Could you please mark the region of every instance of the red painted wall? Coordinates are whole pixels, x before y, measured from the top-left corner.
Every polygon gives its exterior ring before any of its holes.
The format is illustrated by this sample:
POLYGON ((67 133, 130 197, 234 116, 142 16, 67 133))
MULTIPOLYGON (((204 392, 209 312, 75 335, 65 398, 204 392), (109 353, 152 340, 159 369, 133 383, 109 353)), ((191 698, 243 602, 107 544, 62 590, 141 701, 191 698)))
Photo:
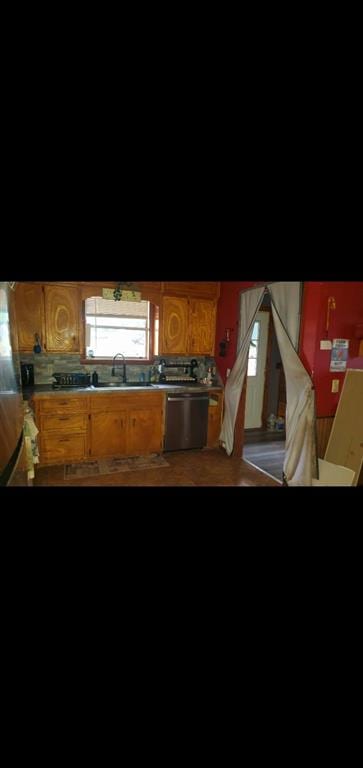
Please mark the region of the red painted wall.
MULTIPOLYGON (((345 373, 329 373, 331 351, 320 351, 320 339, 347 338, 350 342, 347 368, 363 368, 363 356, 358 357, 359 341, 354 338, 355 325, 363 322, 363 282, 304 282, 304 289, 300 342, 300 358, 314 381, 316 390, 317 415, 322 417, 335 415, 345 373), (336 309, 330 312, 330 325, 327 337, 325 331, 327 311, 327 301, 330 296, 335 297, 336 309), (333 378, 340 381, 339 394, 331 393, 331 383, 333 378)), ((261 283, 233 281, 235 282, 221 282, 221 291, 218 305, 215 355, 219 371, 224 381, 226 380, 226 369, 233 367, 236 357, 239 315, 239 300, 241 291, 261 283), (231 328, 231 341, 228 347, 226 357, 219 357, 219 343, 224 337, 226 328, 231 328)))
POLYGON ((240 292, 257 284, 252 282, 221 282, 220 295, 217 312, 216 335, 215 356, 218 369, 225 383, 226 380, 226 370, 233 367, 236 357, 239 317, 240 301, 240 292), (227 352, 226 357, 219 356, 220 347, 220 343, 225 337, 225 332, 226 328, 231 329, 230 342, 227 346, 227 352))
POLYGON ((335 415, 345 375, 344 372, 329 372, 331 354, 330 350, 320 350, 320 341, 326 339, 343 338, 349 340, 349 353, 347 368, 356 368, 363 369, 363 356, 358 356, 359 342, 354 336, 356 325, 363 322, 363 282, 305 282, 304 287, 304 293, 300 347, 300 356, 306 368, 314 380, 316 392, 317 415, 322 417, 335 415), (335 297, 336 309, 330 312, 328 335, 326 331, 328 297, 335 297), (339 393, 331 393, 332 379, 339 379, 339 393))

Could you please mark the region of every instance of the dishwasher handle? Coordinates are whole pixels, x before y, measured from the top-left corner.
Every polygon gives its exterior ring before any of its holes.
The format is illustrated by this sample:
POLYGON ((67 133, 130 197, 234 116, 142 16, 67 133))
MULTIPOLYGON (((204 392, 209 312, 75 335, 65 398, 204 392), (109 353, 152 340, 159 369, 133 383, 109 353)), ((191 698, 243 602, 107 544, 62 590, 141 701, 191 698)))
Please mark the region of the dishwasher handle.
POLYGON ((190 399, 194 402, 199 401, 205 401, 209 400, 209 396, 197 396, 197 397, 193 395, 191 397, 187 395, 182 395, 178 397, 168 397, 167 400, 169 402, 183 402, 183 400, 190 399))

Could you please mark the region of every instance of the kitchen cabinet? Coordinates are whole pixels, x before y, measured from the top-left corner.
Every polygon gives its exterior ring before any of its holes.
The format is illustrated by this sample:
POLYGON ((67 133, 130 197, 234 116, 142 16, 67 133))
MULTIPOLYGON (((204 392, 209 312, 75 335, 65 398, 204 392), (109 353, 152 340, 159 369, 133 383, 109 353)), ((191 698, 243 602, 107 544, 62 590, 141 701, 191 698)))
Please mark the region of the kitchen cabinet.
POLYGON ((22 352, 32 352, 36 343, 35 336, 37 333, 42 349, 45 342, 44 303, 44 293, 40 284, 24 283, 17 283, 15 293, 15 303, 19 351, 22 352))
POLYGON ((80 351, 79 332, 79 309, 80 305, 79 290, 77 286, 45 285, 44 290, 45 321, 46 335, 46 346, 47 352, 56 353, 76 353, 80 351))
POLYGON ((108 412, 92 413, 90 420, 90 455, 93 457, 101 457, 119 455, 123 456, 127 454, 126 426, 127 422, 127 412, 121 408, 120 412, 116 410, 108 412))
POLYGON ((52 353, 76 353, 80 351, 79 317, 80 313, 80 298, 78 286, 55 285, 46 285, 26 283, 18 283, 15 290, 16 302, 16 314, 18 330, 19 352, 32 352, 36 342, 35 334, 39 335, 39 340, 42 351, 52 353))
POLYGON ((171 354, 182 355, 187 352, 188 340, 188 331, 189 303, 187 298, 181 297, 164 297, 162 305, 162 323, 160 343, 159 348, 160 354, 171 354))
POLYGON ((191 299, 189 302, 189 346, 188 353, 195 355, 208 355, 213 356, 214 352, 216 324, 216 306, 215 302, 209 300, 191 299))
POLYGON ((161 285, 162 292, 166 295, 171 296, 185 295, 190 298, 195 297, 216 300, 219 298, 220 292, 220 282, 202 281, 190 281, 186 282, 182 281, 175 281, 173 282, 163 282, 161 285))
POLYGON ((129 413, 128 428, 128 455, 133 456, 140 456, 152 453, 159 453, 162 449, 162 418, 161 409, 158 405, 152 407, 148 406, 143 408, 132 408, 129 413))
POLYGON ((219 446, 219 436, 221 431, 223 410, 223 400, 224 396, 222 391, 220 392, 214 392, 210 393, 208 416, 208 431, 207 448, 214 448, 219 446))
POLYGON ((36 421, 39 431, 39 443, 40 465, 55 464, 61 464, 73 461, 85 460, 88 456, 88 398, 71 396, 65 397, 53 397, 38 399, 34 398, 35 404, 36 421))
POLYGON ((119 455, 124 456, 138 456, 161 452, 162 448, 163 426, 163 394, 158 392, 151 393, 139 393, 135 395, 108 395, 96 394, 90 398, 90 455, 94 457, 119 455))
POLYGON ((162 307, 160 343, 160 354, 190 355, 214 355, 216 321, 216 302, 212 300, 181 297, 164 297, 162 307))

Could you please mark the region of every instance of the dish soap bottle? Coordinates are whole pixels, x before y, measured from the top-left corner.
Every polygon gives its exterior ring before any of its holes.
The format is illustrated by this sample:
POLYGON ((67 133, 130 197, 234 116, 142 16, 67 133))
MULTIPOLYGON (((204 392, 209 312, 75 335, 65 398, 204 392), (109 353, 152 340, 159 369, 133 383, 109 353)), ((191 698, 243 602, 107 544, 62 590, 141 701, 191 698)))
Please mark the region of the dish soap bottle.
POLYGON ((94 371, 92 375, 92 384, 93 386, 97 386, 99 378, 98 377, 97 371, 94 371))

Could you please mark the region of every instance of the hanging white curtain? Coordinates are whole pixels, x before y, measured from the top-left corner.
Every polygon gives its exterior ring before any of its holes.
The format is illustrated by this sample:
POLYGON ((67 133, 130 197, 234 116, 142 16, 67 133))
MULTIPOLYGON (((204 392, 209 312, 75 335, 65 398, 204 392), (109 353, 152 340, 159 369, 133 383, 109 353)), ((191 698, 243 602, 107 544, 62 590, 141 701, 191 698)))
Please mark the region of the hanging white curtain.
POLYGON ((315 395, 312 381, 301 362, 294 348, 298 344, 299 328, 296 319, 300 311, 300 284, 282 283, 275 283, 268 286, 271 295, 274 324, 286 380, 286 440, 284 470, 286 481, 289 486, 311 486, 313 477, 317 477, 316 464, 315 417, 315 395), (299 286, 299 297, 297 301, 296 286, 299 286))
POLYGON ((269 284, 267 287, 273 299, 281 320, 295 350, 298 350, 300 326, 301 314, 301 296, 302 284, 299 282, 277 282, 269 284))
POLYGON ((239 336, 239 348, 235 364, 226 383, 225 392, 225 407, 224 416, 221 433, 219 438, 228 455, 232 454, 234 442, 234 432, 239 403, 246 373, 247 371, 249 349, 253 330, 254 322, 266 288, 262 287, 247 291, 241 295, 240 331, 239 336))

